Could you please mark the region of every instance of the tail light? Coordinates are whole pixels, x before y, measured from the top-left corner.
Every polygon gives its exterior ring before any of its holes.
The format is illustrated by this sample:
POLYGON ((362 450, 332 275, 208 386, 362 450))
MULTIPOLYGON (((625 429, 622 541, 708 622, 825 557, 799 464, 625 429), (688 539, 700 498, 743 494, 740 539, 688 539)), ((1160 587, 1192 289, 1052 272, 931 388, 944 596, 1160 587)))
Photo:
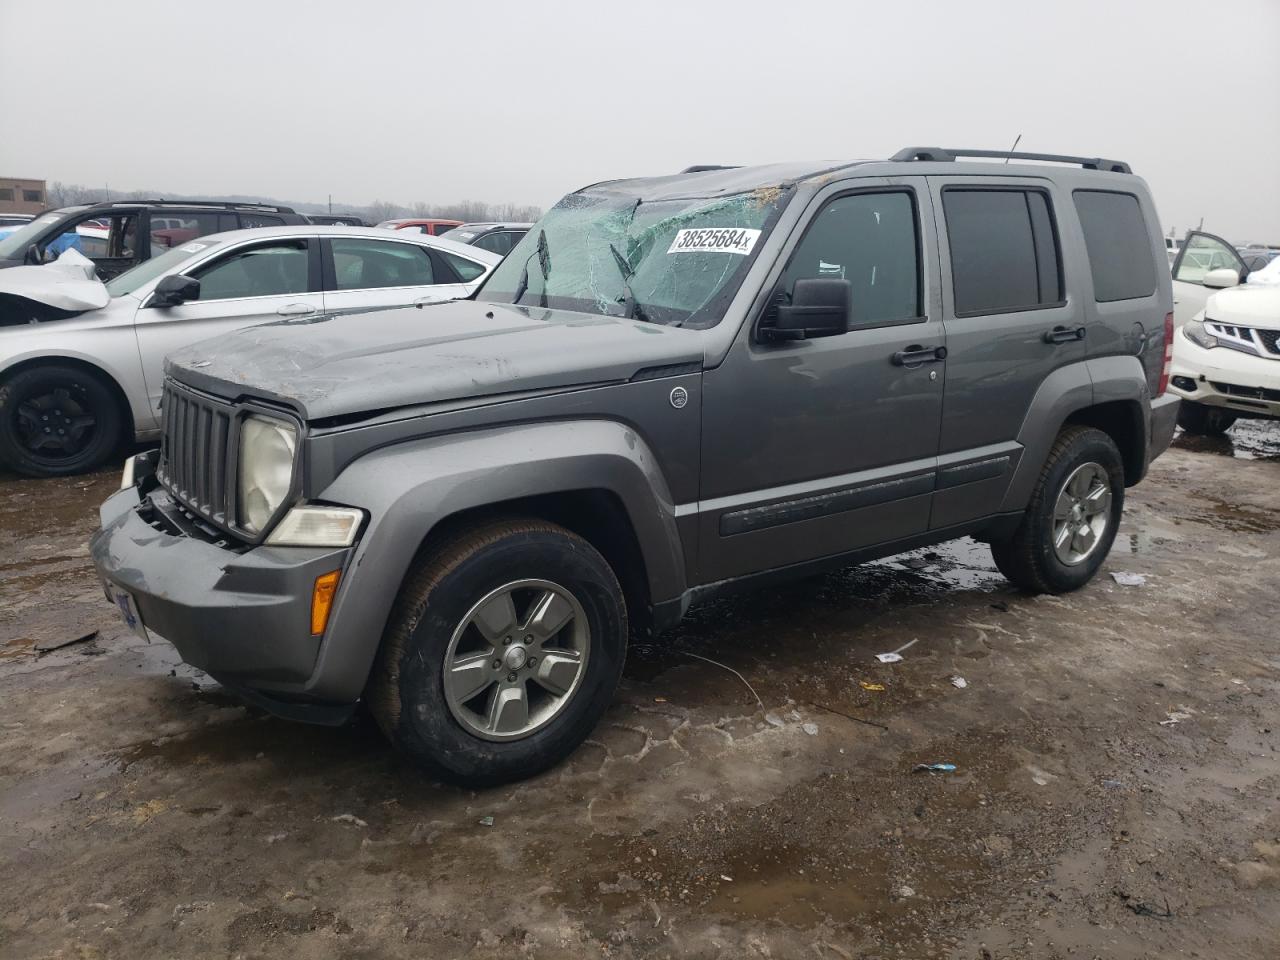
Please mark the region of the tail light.
POLYGON ((1156 396, 1163 396, 1167 390, 1171 373, 1173 350, 1174 324, 1174 315, 1171 311, 1164 317, 1164 346, 1163 363, 1156 392, 1156 396))

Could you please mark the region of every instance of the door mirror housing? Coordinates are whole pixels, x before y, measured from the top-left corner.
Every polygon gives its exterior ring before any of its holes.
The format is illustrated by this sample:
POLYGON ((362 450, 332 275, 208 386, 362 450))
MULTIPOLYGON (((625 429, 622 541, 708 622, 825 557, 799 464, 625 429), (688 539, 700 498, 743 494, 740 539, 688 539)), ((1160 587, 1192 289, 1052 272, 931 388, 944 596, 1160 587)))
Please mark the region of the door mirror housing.
POLYGON ((760 338, 767 341, 808 339, 842 334, 848 331, 852 305, 852 285, 848 280, 836 278, 802 278, 795 281, 790 304, 778 304, 774 325, 759 328, 760 338))
POLYGON ((24 256, 24 264, 29 265, 40 265, 45 262, 42 256, 39 246, 33 242, 26 250, 24 256))
POLYGON ((200 299, 200 281, 195 278, 180 274, 165 276, 156 286, 151 302, 151 306, 164 307, 176 306, 188 301, 200 299))
POLYGON ((1241 283, 1241 276, 1237 271, 1229 267, 1221 267, 1209 271, 1204 275, 1202 282, 1205 287, 1218 289, 1222 289, 1236 286, 1241 283))

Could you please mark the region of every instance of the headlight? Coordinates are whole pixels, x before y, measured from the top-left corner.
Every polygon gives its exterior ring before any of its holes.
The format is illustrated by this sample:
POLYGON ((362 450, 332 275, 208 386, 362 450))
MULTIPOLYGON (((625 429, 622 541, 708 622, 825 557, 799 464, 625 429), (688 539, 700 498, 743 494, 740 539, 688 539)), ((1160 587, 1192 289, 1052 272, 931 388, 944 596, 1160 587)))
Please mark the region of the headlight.
POLYGON ((124 462, 120 486, 119 490, 125 490, 135 485, 135 456, 130 456, 124 462))
POLYGON ((291 489, 297 441, 297 430, 290 422, 251 414, 241 424, 239 445, 237 517, 239 526, 250 533, 258 534, 284 502, 291 489))
POLYGON ((1190 320, 1183 326, 1183 333, 1188 339, 1205 349, 1211 349, 1219 346, 1219 341, 1207 332, 1202 322, 1195 320, 1190 320))
POLYGON ((266 540, 267 545, 288 546, 344 547, 353 543, 364 514, 359 509, 315 506, 296 506, 291 509, 274 528, 266 540))

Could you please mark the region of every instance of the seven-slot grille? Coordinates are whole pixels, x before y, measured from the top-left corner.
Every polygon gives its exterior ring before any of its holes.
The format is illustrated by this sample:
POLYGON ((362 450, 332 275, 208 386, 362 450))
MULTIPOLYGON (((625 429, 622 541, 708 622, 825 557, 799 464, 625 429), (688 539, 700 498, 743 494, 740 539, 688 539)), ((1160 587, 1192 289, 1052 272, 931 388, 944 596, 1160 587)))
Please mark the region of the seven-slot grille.
POLYGON ((1223 323, 1206 317, 1205 325, 1208 332, 1219 339, 1225 346, 1238 348, 1245 347, 1244 352, 1252 352, 1269 357, 1280 357, 1280 331, 1223 323))
POLYGON ((173 496, 193 513, 221 527, 227 526, 231 486, 229 475, 229 439, 233 413, 233 407, 166 384, 162 404, 163 421, 160 458, 157 468, 157 477, 173 496))

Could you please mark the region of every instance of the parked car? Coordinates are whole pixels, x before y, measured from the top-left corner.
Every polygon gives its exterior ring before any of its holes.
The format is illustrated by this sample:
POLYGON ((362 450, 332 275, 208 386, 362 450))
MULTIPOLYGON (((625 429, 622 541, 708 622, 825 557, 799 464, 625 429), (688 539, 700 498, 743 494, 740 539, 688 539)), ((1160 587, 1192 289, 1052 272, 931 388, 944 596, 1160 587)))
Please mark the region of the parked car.
POLYGON ((34 219, 34 214, 0 213, 0 232, 25 225, 34 219))
POLYGON ((1171 391, 1182 398, 1177 423, 1189 433, 1221 435, 1238 419, 1280 419, 1280 285, 1247 284, 1211 294, 1203 311, 1185 324, 1174 341, 1171 391))
POLYGON ((287 207, 257 204, 190 201, 141 200, 111 202, 67 207, 45 213, 0 240, 0 268, 51 262, 68 249, 75 249, 94 261, 100 279, 107 280, 195 237, 231 230, 304 223, 305 219, 287 207))
POLYGON ((418 232, 434 236, 440 236, 456 227, 461 225, 461 221, 445 219, 402 218, 382 221, 376 225, 384 229, 403 230, 411 232, 418 232))
POLYGON ((319 225, 354 226, 362 227, 366 225, 362 218, 356 215, 346 214, 306 214, 305 217, 308 222, 319 225))
MULTIPOLYGON (((485 251, 422 235, 396 237, 374 229, 302 225, 218 233, 185 243, 107 282, 100 309, 85 309, 93 302, 68 303, 60 274, 41 275, 57 265, 22 267, 0 273, 0 441, 0 462, 28 476, 77 474, 101 463, 125 440, 144 441, 158 436, 164 355, 186 344, 254 323, 300 321, 323 343, 333 318, 352 311, 433 303, 470 294, 500 259, 485 251)), ((395 314, 421 335, 423 315, 412 310, 395 314)))
POLYGON ((185 659, 266 708, 297 719, 341 723, 363 697, 394 744, 441 775, 478 785, 527 776, 559 761, 588 736, 618 685, 629 633, 672 626, 696 600, 967 535, 990 541, 998 569, 1025 590, 1061 594, 1089 583, 1114 542, 1126 492, 1171 441, 1178 399, 1166 393, 1172 320, 1171 281, 1149 189, 1119 161, 997 153, 982 156, 1059 164, 959 163, 960 151, 913 147, 884 162, 781 164, 603 183, 572 193, 540 220, 469 301, 332 318, 318 331, 294 322, 256 327, 182 350, 168 360, 161 448, 128 460, 121 491, 106 502, 90 549, 109 596, 133 628, 169 639, 185 659))
POLYGON ((468 223, 457 226, 443 235, 452 240, 476 246, 503 256, 509 253, 533 225, 528 223, 468 223))
POLYGON ((1207 300, 1216 290, 1236 285, 1245 281, 1251 270, 1236 248, 1220 237, 1200 231, 1190 231, 1185 238, 1171 268, 1175 308, 1175 326, 1179 328, 1204 309, 1207 300))

